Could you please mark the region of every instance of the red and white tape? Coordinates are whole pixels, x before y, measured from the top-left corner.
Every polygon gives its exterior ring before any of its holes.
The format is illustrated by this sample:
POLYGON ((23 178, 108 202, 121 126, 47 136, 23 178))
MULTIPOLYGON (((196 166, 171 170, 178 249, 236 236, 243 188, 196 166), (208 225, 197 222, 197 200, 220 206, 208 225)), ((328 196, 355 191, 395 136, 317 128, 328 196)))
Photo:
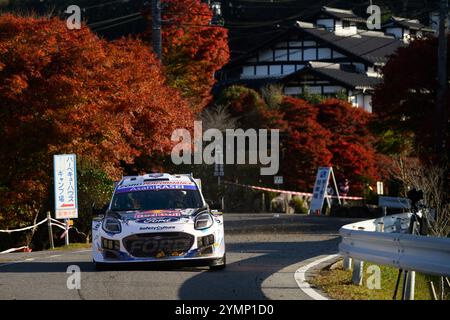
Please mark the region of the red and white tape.
POLYGON ((18 248, 13 248, 0 252, 0 254, 4 254, 11 253, 16 251, 31 252, 31 249, 27 246, 23 246, 18 248))
POLYGON ((4 230, 0 230, 0 233, 8 233, 24 231, 29 230, 35 228, 40 225, 46 222, 47 220, 47 218, 39 222, 34 225, 31 226, 18 229, 14 229, 10 230, 8 229, 4 230))
MULTIPOLYGON (((313 195, 312 193, 300 192, 296 191, 292 191, 276 189, 263 187, 248 185, 224 181, 225 184, 234 185, 251 189, 265 191, 279 193, 285 194, 289 194, 303 196, 312 197, 313 195)), ((364 198, 360 197, 342 196, 339 196, 340 199, 353 200, 361 200, 364 198)), ((339 198, 336 196, 330 196, 333 198, 339 198)))

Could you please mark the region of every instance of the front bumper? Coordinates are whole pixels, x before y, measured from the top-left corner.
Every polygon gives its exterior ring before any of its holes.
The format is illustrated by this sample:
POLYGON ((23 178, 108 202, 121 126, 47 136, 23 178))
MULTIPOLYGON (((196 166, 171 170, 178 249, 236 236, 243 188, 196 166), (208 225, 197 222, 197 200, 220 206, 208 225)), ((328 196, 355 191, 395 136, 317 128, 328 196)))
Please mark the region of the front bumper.
POLYGON ((225 246, 222 217, 215 217, 213 226, 204 230, 195 230, 193 223, 157 224, 139 224, 132 222, 122 225, 122 232, 118 234, 111 234, 104 231, 101 226, 101 221, 94 221, 92 230, 93 234, 92 251, 94 262, 103 263, 161 262, 168 261, 203 261, 206 265, 213 264, 215 260, 222 258, 225 254, 225 246))

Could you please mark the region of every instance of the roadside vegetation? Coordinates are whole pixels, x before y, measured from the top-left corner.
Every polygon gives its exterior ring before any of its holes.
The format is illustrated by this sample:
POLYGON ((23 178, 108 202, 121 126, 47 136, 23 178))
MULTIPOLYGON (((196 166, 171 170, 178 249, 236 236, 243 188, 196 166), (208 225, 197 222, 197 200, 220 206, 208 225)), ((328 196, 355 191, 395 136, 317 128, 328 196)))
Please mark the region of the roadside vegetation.
MULTIPOLYGON (((326 269, 322 270, 312 281, 312 284, 325 292, 331 298, 339 300, 392 300, 399 269, 387 266, 379 266, 381 271, 381 284, 380 289, 369 289, 367 285, 367 279, 371 274, 367 272, 368 267, 375 264, 367 262, 364 263, 364 274, 363 285, 357 286, 352 283, 352 271, 343 269, 342 260, 326 269)), ((429 283, 432 280, 439 296, 439 277, 432 276, 416 273, 415 284, 415 300, 433 300, 429 283)), ((403 278, 402 276, 397 294, 397 300, 401 300, 403 278)), ((450 288, 445 284, 447 294, 445 299, 450 300, 450 288)))

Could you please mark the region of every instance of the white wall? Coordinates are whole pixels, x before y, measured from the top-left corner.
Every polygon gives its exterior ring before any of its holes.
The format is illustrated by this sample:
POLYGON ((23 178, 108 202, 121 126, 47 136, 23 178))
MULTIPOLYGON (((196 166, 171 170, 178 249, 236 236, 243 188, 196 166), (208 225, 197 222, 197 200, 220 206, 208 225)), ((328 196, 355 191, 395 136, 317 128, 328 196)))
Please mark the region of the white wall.
POLYGON ((284 87, 283 92, 284 90, 284 94, 289 95, 298 95, 302 93, 302 88, 298 87, 284 87))
POLYGON ((368 112, 372 113, 372 96, 367 94, 359 93, 355 93, 353 94, 350 90, 349 97, 349 102, 355 107, 362 108, 368 112))
POLYGON ((344 23, 340 20, 336 20, 335 34, 339 36, 347 36, 356 35, 358 32, 357 27, 356 25, 352 25, 348 27, 344 27, 343 24, 344 23))

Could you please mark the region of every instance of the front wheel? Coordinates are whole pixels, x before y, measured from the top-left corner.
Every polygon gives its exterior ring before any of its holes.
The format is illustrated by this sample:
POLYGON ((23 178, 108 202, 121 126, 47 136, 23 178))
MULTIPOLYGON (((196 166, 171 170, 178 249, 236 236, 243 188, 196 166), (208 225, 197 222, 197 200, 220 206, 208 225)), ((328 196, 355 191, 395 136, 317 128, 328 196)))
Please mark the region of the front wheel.
POLYGON ((216 271, 225 269, 226 265, 226 255, 224 254, 225 255, 221 258, 215 260, 213 264, 214 265, 210 265, 209 269, 213 271, 216 271))

